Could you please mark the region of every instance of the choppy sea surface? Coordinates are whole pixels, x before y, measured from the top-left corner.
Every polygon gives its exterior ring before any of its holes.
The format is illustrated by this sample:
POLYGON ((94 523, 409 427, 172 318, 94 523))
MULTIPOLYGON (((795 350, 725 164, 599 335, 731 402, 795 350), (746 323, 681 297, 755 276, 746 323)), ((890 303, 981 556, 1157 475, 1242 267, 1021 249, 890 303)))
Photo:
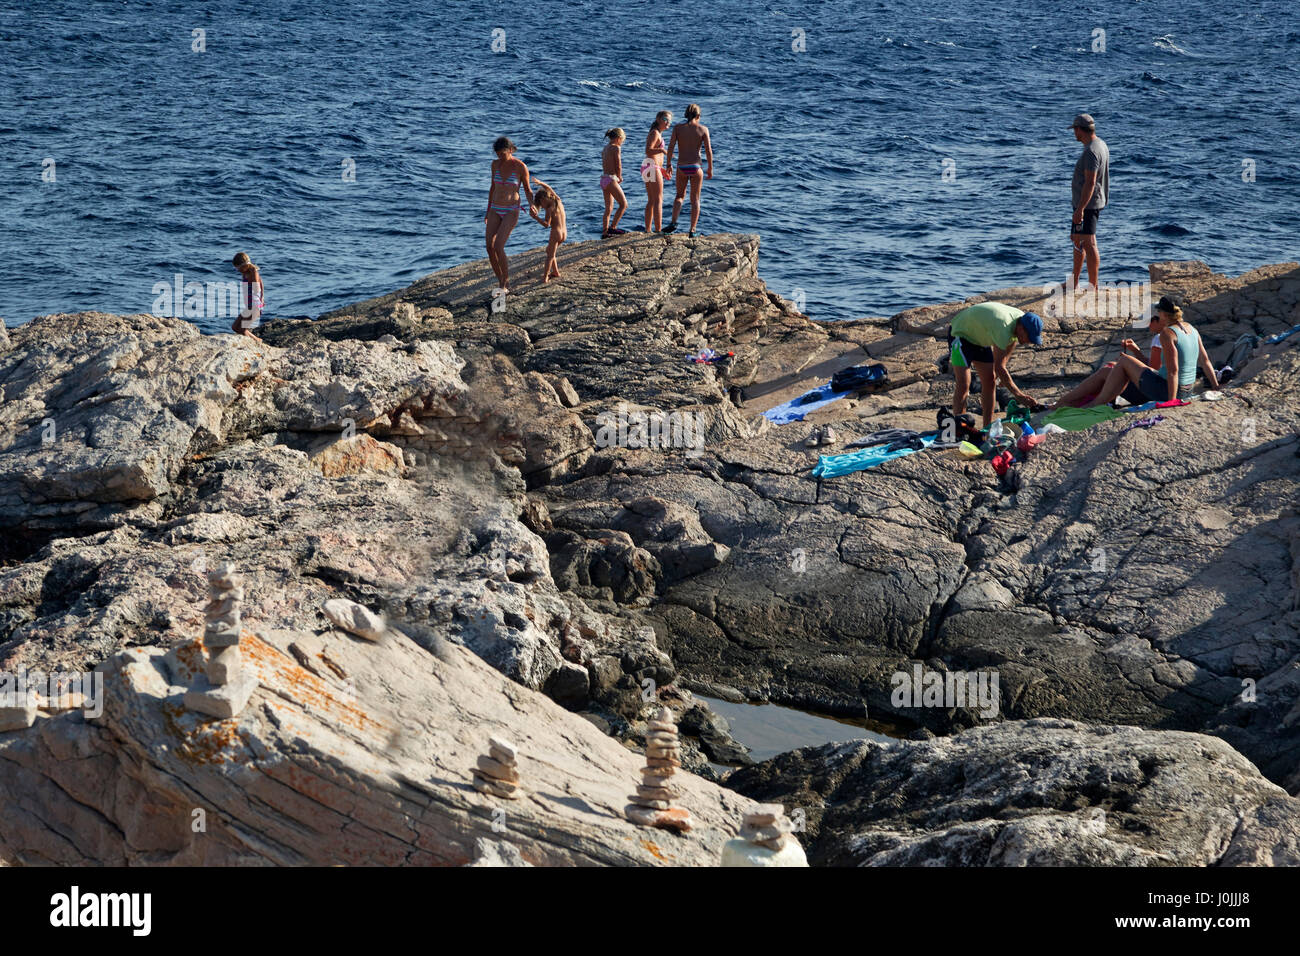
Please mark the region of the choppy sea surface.
MULTIPOLYGON (((1197 257, 1228 273, 1300 256, 1300 27, 1293 0, 1010 4, 983 0, 829 0, 807 3, 726 0, 580 3, 573 0, 348 3, 6 2, 0 6, 0 314, 12 325, 43 313, 83 310, 151 311, 157 283, 230 281, 230 255, 247 250, 264 271, 270 316, 309 315, 400 287, 429 272, 483 256, 482 221, 493 138, 509 134, 534 173, 555 186, 567 205, 571 240, 599 236, 599 153, 607 127, 625 127, 631 226, 640 222, 645 193, 636 176, 644 133, 656 111, 700 103, 714 143, 718 175, 705 185, 701 230, 758 232, 763 279, 819 319, 877 315, 1005 285, 1060 281, 1069 267, 1069 181, 1080 148, 1067 128, 1076 111, 1091 112, 1112 152, 1112 196, 1099 233, 1104 281, 1138 281, 1150 260, 1197 257)), ((511 241, 515 252, 543 242, 543 229, 525 220, 511 241)))

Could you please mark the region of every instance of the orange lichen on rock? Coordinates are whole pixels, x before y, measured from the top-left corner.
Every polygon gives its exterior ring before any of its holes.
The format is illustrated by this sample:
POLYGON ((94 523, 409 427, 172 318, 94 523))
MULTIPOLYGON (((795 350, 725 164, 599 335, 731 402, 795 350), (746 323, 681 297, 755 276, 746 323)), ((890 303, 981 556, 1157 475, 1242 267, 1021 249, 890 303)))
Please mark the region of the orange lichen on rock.
POLYGON ((369 435, 362 433, 349 438, 343 438, 333 442, 312 456, 311 462, 326 477, 340 477, 368 472, 397 473, 401 471, 404 464, 401 450, 392 444, 378 441, 369 435))
MULTIPOLYGON (((308 671, 291 658, 250 632, 244 631, 241 636, 241 647, 249 664, 256 667, 261 684, 289 697, 304 707, 311 707, 324 712, 336 725, 347 726, 360 733, 369 734, 390 731, 388 725, 373 719, 353 702, 345 699, 338 688, 308 671)), ((269 703, 274 707, 284 706, 283 702, 272 699, 269 703)))
POLYGON ((161 707, 167 727, 180 742, 176 750, 178 758, 192 765, 199 766, 232 763, 249 764, 253 759, 249 735, 239 728, 239 719, 198 719, 181 705, 165 702, 161 707), (193 722, 188 729, 184 724, 193 722))

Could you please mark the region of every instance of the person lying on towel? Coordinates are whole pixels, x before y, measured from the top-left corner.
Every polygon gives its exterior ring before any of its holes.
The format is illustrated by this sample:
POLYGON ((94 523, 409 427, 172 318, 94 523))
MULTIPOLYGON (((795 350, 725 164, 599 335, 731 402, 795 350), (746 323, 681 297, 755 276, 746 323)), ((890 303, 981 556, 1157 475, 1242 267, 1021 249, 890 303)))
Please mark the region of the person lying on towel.
POLYGON ((980 377, 984 429, 991 425, 996 403, 995 383, 1000 383, 1023 405, 1034 409, 1039 403, 1017 386, 1008 369, 1008 361, 1018 344, 1043 345, 1043 321, 1037 314, 1023 311, 1004 303, 986 302, 966 308, 952 318, 948 335, 949 359, 955 380, 953 415, 958 418, 965 413, 970 388, 972 367, 980 377))

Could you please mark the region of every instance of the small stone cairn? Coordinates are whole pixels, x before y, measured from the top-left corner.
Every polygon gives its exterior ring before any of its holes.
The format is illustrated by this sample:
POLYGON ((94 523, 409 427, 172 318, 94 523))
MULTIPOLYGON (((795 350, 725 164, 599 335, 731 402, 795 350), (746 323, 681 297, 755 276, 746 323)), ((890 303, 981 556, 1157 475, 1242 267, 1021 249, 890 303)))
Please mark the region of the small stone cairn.
POLYGON ((682 794, 671 782, 677 768, 681 766, 681 753, 678 732, 671 710, 662 707, 647 724, 646 765, 642 770, 642 783, 636 787, 636 794, 629 796, 630 805, 624 810, 628 820, 636 824, 688 832, 692 826, 691 814, 686 809, 673 806, 673 801, 682 794))
POLYGON ((233 565, 224 562, 208 573, 209 601, 205 611, 206 622, 203 643, 208 653, 205 676, 197 677, 194 686, 185 694, 184 703, 188 709, 221 719, 233 717, 242 711, 258 684, 256 675, 245 668, 240 649, 241 617, 240 605, 244 597, 242 578, 235 573, 233 565))
POLYGON ((744 816, 739 839, 730 841, 724 845, 721 865, 725 867, 807 867, 806 854, 790 832, 789 822, 784 818, 784 808, 779 804, 760 804, 744 816))
POLYGON ((474 788, 482 793, 506 799, 517 799, 520 789, 520 776, 517 766, 517 751, 513 743, 492 735, 489 739, 489 753, 478 757, 476 765, 472 772, 474 788))

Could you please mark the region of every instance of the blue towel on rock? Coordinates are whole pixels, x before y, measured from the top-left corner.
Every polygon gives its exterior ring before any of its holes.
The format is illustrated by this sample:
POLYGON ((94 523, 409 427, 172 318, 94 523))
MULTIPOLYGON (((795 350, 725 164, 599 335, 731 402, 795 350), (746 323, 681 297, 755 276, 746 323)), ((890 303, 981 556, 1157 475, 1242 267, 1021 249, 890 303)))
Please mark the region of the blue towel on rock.
POLYGON ((834 392, 829 382, 783 404, 763 412, 765 418, 779 425, 802 421, 809 412, 814 411, 850 394, 848 391, 834 392))
POLYGON ((1267 344, 1275 344, 1285 340, 1293 335, 1300 333, 1300 325, 1297 325, 1281 333, 1268 337, 1263 341, 1267 344))
MULTIPOLYGON (((820 457, 812 472, 813 476, 819 478, 831 478, 867 469, 884 462, 915 453, 918 449, 906 447, 891 451, 885 446, 876 446, 849 453, 820 457)), ((922 445, 927 448, 935 443, 936 433, 921 436, 922 445)))

